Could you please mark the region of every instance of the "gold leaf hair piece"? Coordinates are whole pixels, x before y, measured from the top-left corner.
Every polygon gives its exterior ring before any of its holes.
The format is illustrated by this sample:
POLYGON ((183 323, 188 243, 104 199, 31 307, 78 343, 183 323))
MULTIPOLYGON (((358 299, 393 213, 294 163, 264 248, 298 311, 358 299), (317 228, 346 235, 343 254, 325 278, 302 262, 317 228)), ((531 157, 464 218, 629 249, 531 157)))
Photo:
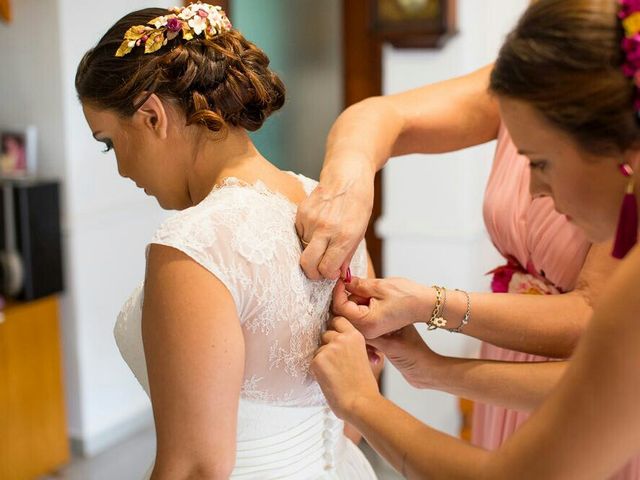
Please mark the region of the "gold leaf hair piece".
POLYGON ((216 35, 232 30, 232 25, 221 7, 199 2, 195 2, 186 7, 174 7, 168 10, 171 14, 154 18, 145 25, 137 25, 128 29, 124 36, 123 42, 115 53, 115 57, 121 57, 128 54, 136 47, 144 46, 144 54, 153 53, 181 34, 183 40, 187 41, 204 34, 205 38, 211 39, 216 35))

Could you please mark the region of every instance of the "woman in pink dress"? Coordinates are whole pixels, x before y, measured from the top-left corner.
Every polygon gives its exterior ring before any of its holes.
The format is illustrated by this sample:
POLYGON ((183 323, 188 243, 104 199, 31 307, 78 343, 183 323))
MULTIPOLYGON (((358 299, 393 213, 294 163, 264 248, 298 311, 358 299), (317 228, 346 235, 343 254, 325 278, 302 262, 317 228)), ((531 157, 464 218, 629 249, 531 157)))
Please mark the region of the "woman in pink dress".
MULTIPOLYGON (((348 291, 364 297, 384 298, 379 313, 358 319, 358 313, 334 306, 335 313, 347 317, 373 344, 380 346, 409 382, 416 387, 438 389, 475 401, 472 435, 474 444, 491 450, 499 446, 526 420, 529 411, 537 407, 564 373, 565 363, 557 360, 568 358, 587 324, 596 296, 618 263, 610 257, 611 245, 591 245, 581 231, 555 210, 551 198, 533 198, 529 193, 529 160, 519 155, 500 119, 495 101, 487 91, 490 66, 467 76, 396 95, 368 99, 344 111, 330 133, 320 187, 299 209, 297 226, 304 241, 309 243, 301 262, 306 274, 313 278, 338 276, 342 265, 347 264, 352 247, 364 235, 373 199, 373 176, 391 157, 411 153, 437 153, 456 150, 498 138, 498 147, 485 198, 484 217, 491 239, 507 263, 493 271, 492 293, 470 293, 446 289, 446 299, 440 313, 448 328, 483 340, 481 360, 449 359, 430 352, 429 369, 407 354, 407 343, 423 344, 415 330, 406 328, 393 340, 399 343, 396 353, 386 340, 375 338, 407 325, 407 311, 418 311, 424 315, 410 320, 429 322, 431 312, 437 310, 438 289, 399 279, 370 282, 355 279, 348 291), (462 322, 470 305, 470 316, 462 322)), ((634 461, 619 474, 618 479, 640 478, 640 461, 634 461)))
POLYGON ((349 112, 330 140, 327 174, 323 172, 324 186, 301 213, 300 230, 310 247, 302 266, 312 270, 320 250, 319 272, 333 275, 350 250, 347 239, 358 226, 356 211, 367 212, 369 182, 355 186, 351 172, 359 168, 366 180, 391 154, 412 151, 440 151, 481 140, 478 130, 500 139, 498 153, 487 194, 485 220, 496 245, 508 263, 494 271, 493 294, 475 294, 422 286, 404 279, 355 280, 349 285, 339 282, 334 295, 334 318, 311 367, 336 414, 354 424, 377 450, 408 478, 570 479, 639 478, 636 456, 640 450, 639 318, 640 250, 637 244, 640 149, 640 0, 541 0, 527 10, 502 49, 489 83, 501 113, 495 114, 484 89, 466 78, 387 99, 376 99, 349 112), (505 407, 528 411, 542 403, 530 420, 515 432, 523 417, 502 408, 477 408, 475 441, 492 448, 514 433, 495 453, 476 448, 429 428, 378 394, 374 380, 366 372, 365 340, 379 349, 416 386, 441 389, 505 407), (443 358, 428 349, 412 324, 420 322, 474 336, 495 345, 544 356, 526 356, 484 344, 483 355, 498 361, 443 358), (569 362, 550 361, 548 357, 567 358, 576 333, 583 335, 569 362), (333 211, 347 231, 339 236, 327 212, 333 211), (501 124, 508 126, 516 151, 501 124), (519 152, 530 161, 526 172, 519 152), (594 243, 589 247, 576 226, 594 243), (615 238, 615 247, 599 244, 615 238), (553 198, 556 214, 545 197, 553 198), (607 258, 612 253, 621 263, 607 258))
MULTIPOLYGON (((574 291, 586 255, 590 247, 582 232, 562 215, 556 212, 550 198, 532 198, 529 192, 530 174, 528 160, 519 154, 505 127, 501 125, 493 167, 486 190, 484 208, 485 225, 495 246, 507 261, 506 265, 493 271, 492 289, 494 293, 511 293, 555 295, 574 291)), ((490 449, 496 449, 528 416, 520 410, 509 410, 501 405, 476 403, 474 407, 472 438, 474 444, 490 449)), ((545 362, 551 358, 502 348, 483 342, 480 355, 483 359, 512 362, 545 362)))
MULTIPOLYGON (((530 174, 528 159, 519 154, 505 127, 501 125, 493 167, 486 190, 484 208, 485 223, 495 247, 508 261, 507 265, 495 270, 492 285, 493 293, 559 294, 574 291, 586 254, 590 247, 582 231, 554 209, 553 201, 549 197, 532 199, 529 192, 530 174)), ((510 409, 504 406, 508 402, 490 403, 475 402, 473 410, 472 444, 491 450, 496 449, 529 418, 527 404, 517 405, 518 409, 510 409)), ((505 362, 545 362, 551 358, 502 348, 483 341, 480 355, 482 359, 505 362)), ((640 458, 636 458, 613 478, 617 480, 640 478, 640 458)), ((550 379, 562 371, 565 365, 557 365, 557 370, 551 372, 550 379)), ((482 362, 468 362, 467 368, 482 366, 482 362)), ((451 364, 446 359, 441 359, 442 369, 451 364)), ((469 392, 469 397, 474 397, 473 392, 469 392)), ((530 405, 537 406, 537 400, 530 405)), ((521 365, 512 364, 516 369, 521 365)), ((443 390, 451 390, 443 385, 443 390)))

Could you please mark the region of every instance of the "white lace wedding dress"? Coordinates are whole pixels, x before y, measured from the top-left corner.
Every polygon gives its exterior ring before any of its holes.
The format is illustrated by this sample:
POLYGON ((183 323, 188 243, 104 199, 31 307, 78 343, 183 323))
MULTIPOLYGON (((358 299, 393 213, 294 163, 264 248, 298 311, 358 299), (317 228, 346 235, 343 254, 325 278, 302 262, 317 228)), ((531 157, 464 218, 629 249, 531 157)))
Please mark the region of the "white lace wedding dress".
MULTIPOLYGON (((372 469, 360 451, 343 433, 344 424, 331 412, 318 385, 309 373, 309 366, 328 318, 334 281, 308 281, 299 265, 301 246, 295 230, 296 206, 285 197, 269 190, 260 182, 250 186, 235 179, 227 179, 222 186, 216 188, 199 204, 176 214, 161 225, 150 242, 175 247, 203 266, 225 284, 234 299, 242 327, 246 346, 245 369, 238 414, 237 451, 232 479, 376 479, 372 469)), ((121 354, 146 392, 149 388, 141 335, 141 320, 143 289, 140 285, 125 304, 117 320, 114 333, 121 354)), ((361 244, 350 267, 354 275, 365 276, 367 269, 366 249, 361 244)), ((298 175, 308 195, 315 187, 317 182, 298 175)))

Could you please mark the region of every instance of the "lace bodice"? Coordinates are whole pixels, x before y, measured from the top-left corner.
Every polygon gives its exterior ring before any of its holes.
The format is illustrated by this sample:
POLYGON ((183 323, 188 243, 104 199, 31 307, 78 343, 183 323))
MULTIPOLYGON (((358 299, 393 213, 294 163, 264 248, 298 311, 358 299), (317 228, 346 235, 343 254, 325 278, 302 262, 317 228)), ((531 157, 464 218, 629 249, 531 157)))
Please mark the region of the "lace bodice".
MULTIPOLYGON (((182 211, 165 221, 156 232, 151 242, 172 247, 182 251, 213 274, 227 287, 235 302, 245 341, 245 376, 241 393, 243 399, 284 406, 322 405, 325 401, 319 387, 310 375, 309 366, 329 316, 331 297, 334 281, 309 281, 299 266, 301 247, 295 229, 296 206, 285 197, 271 191, 261 182, 250 186, 232 177, 215 189, 198 205, 182 211)), ((133 293, 118 316, 114 333, 122 355, 145 390, 149 391, 141 334, 141 320, 143 289, 141 285, 133 293)), ((367 271, 367 256, 364 241, 357 251, 351 266, 354 276, 365 276, 367 271)), ((297 175, 308 195, 315 187, 317 182, 297 175)))

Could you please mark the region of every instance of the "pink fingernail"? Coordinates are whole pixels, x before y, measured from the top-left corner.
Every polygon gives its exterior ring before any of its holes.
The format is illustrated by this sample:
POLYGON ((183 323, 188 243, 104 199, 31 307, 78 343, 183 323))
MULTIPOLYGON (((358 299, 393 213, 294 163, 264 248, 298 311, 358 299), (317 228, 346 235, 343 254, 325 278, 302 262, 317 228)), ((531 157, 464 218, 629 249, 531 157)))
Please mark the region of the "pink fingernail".
POLYGON ((374 365, 379 363, 381 359, 380 357, 373 348, 368 345, 367 344, 366 348, 369 360, 374 364, 374 365))
POLYGON ((351 283, 352 279, 351 271, 350 268, 347 268, 345 276, 344 282, 348 284, 351 283))

